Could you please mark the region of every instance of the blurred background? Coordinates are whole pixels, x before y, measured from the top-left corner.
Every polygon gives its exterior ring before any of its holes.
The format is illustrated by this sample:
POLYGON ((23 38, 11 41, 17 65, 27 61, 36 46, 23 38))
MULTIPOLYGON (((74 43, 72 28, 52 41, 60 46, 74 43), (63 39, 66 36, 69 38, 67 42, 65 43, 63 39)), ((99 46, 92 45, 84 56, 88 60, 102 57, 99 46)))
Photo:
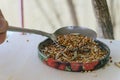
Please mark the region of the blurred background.
MULTIPOLYGON (((45 31, 51 33, 52 33, 56 30, 61 27, 68 26, 72 26, 76 25, 84 27, 87 27, 97 32, 98 36, 98 37, 102 38, 102 36, 98 28, 98 24, 95 15, 91 0, 1 0, 0 4, 0 8, 2 11, 5 17, 9 24, 10 25, 18 27, 23 27, 27 28, 40 30, 45 31), (22 9, 24 14, 22 19, 22 9), (21 22, 23 21, 24 23, 21 22), (22 8, 23 6, 23 10, 22 8), (24 2, 21 2, 22 1, 24 2)), ((120 26, 119 28, 120 22, 120 15, 119 17, 120 11, 120 0, 107 0, 107 2, 111 18, 113 24, 114 32, 114 36, 115 40, 120 40, 120 26)))

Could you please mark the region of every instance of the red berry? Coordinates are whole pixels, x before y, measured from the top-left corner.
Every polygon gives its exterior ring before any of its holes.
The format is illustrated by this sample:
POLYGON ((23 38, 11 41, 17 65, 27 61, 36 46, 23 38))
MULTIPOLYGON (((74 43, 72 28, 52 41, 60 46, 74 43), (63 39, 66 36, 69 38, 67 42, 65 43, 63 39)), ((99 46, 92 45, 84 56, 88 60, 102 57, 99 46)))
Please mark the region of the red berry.
POLYGON ((94 68, 98 63, 98 61, 94 61, 96 62, 86 63, 84 63, 83 66, 84 70, 93 70, 94 68))
POLYGON ((91 70, 95 68, 91 65, 93 64, 88 63, 84 63, 86 64, 83 64, 84 70, 91 70))
POLYGON ((94 67, 95 66, 98 64, 98 61, 95 61, 91 63, 94 67))
POLYGON ((71 67, 72 71, 78 71, 82 65, 79 63, 73 62, 72 64, 71 62, 71 67))
POLYGON ((48 58, 47 61, 47 65, 48 65, 54 68, 57 68, 58 64, 57 63, 54 59, 50 58, 48 58))
POLYGON ((58 68, 58 69, 63 70, 65 70, 66 66, 65 64, 60 64, 58 68))

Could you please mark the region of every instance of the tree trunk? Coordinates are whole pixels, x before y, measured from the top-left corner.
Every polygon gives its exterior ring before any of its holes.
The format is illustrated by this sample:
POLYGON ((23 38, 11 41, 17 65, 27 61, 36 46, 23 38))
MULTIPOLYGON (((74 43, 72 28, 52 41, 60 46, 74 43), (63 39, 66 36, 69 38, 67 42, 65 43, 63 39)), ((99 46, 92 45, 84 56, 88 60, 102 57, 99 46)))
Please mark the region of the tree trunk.
POLYGON ((111 18, 109 13, 108 6, 106 0, 92 0, 93 5, 96 16, 99 26, 100 27, 101 27, 102 32, 104 36, 104 38, 113 39, 114 39, 113 28, 112 21, 111 23, 111 18))

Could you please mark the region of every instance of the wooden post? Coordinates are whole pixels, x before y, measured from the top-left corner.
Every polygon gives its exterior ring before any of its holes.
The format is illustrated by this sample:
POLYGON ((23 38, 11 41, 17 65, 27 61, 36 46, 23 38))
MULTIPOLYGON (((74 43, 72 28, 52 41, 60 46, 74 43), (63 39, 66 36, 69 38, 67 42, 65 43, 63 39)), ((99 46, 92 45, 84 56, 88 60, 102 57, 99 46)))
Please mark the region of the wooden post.
POLYGON ((111 18, 109 13, 108 6, 106 0, 92 0, 93 7, 95 12, 96 16, 99 26, 99 28, 100 26, 104 36, 104 38, 113 39, 114 39, 113 28, 112 21, 111 23, 111 18))

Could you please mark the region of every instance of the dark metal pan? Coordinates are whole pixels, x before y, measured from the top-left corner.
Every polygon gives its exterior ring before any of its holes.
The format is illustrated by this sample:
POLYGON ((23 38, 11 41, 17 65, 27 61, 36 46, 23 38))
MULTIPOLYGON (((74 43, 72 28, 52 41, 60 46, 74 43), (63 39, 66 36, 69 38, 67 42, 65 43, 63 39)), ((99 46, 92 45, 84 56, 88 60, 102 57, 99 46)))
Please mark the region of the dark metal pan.
POLYGON ((47 55, 43 52, 43 48, 49 44, 53 43, 53 41, 49 38, 46 40, 45 40, 38 45, 38 55, 41 61, 47 65, 53 68, 55 68, 61 70, 73 72, 89 71, 92 71, 98 69, 102 67, 109 61, 110 51, 109 47, 105 44, 102 42, 98 40, 93 40, 97 43, 98 43, 101 48, 102 49, 106 51, 107 51, 107 53, 104 57, 104 58, 99 59, 101 60, 91 62, 89 63, 90 62, 86 63, 74 62, 62 62, 55 59, 54 59, 47 57, 47 55))

